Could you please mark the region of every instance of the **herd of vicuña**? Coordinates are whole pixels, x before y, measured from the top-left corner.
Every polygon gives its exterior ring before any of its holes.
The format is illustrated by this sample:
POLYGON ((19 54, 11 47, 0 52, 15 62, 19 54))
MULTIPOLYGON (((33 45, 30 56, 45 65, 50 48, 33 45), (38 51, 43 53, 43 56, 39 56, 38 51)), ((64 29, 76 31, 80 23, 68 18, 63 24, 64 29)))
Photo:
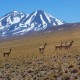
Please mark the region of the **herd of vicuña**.
MULTIPOLYGON (((67 42, 69 41, 62 42, 59 44, 55 46, 55 50, 59 49, 60 50, 65 49, 65 50, 70 48, 73 44, 74 41, 73 40, 71 41, 67 42)), ((46 42, 44 45, 44 46, 39 47, 39 51, 41 54, 44 53, 45 48, 47 44, 46 42)))
MULTIPOLYGON (((73 40, 69 42, 65 41, 67 42, 62 42, 59 44, 55 46, 55 50, 59 49, 60 50, 64 48, 65 50, 70 48, 72 45, 74 41, 73 40)), ((47 44, 46 42, 43 46, 39 47, 39 51, 42 55, 43 54, 45 49, 47 45, 47 44)), ((12 49, 11 48, 8 52, 4 52, 3 55, 3 57, 8 56, 8 58, 10 54, 12 49)))
POLYGON ((69 49, 72 45, 74 41, 73 40, 69 42, 67 42, 67 41, 63 43, 63 42, 60 44, 55 46, 55 50, 64 48, 65 49, 69 49))

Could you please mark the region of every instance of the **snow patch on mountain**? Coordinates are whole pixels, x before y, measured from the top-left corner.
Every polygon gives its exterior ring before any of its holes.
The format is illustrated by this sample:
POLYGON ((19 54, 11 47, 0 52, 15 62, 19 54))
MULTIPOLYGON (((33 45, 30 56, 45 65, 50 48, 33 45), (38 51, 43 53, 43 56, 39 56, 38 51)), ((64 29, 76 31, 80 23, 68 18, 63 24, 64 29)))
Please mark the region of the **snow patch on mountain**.
POLYGON ((44 28, 47 27, 47 24, 44 20, 41 14, 40 13, 40 17, 42 21, 42 25, 45 25, 43 26, 44 28))
POLYGON ((50 16, 46 13, 44 13, 49 22, 50 23, 51 23, 50 16))
POLYGON ((31 22, 35 17, 37 13, 37 11, 24 23, 30 25, 31 22))

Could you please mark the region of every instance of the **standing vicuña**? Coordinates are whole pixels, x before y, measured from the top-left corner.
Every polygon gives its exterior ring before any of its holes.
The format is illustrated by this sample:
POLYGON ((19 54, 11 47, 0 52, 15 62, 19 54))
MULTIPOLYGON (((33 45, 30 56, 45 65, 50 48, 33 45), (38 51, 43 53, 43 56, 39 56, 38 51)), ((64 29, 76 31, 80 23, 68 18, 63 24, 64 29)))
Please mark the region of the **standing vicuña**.
POLYGON ((44 46, 39 47, 39 49, 40 53, 44 53, 44 50, 47 44, 46 42, 44 45, 44 46))
POLYGON ((3 54, 4 58, 6 54, 9 58, 9 56, 10 54, 12 49, 10 49, 9 52, 4 52, 3 54))
POLYGON ((71 47, 74 41, 72 40, 71 42, 67 42, 65 46, 65 49, 67 49, 71 47))
POLYGON ((63 41, 62 43, 55 46, 55 50, 59 49, 63 49, 62 48, 63 41))

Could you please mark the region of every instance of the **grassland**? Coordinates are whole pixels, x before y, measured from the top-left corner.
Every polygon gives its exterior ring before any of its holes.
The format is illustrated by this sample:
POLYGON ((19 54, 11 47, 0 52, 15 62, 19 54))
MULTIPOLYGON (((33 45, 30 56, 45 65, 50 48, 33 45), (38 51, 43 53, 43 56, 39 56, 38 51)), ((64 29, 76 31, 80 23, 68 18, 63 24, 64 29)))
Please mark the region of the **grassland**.
POLYGON ((37 36, 27 37, 22 38, 18 39, 10 40, 2 42, 0 42, 0 80, 80 80, 80 34, 79 30, 73 31, 57 32, 53 33, 45 34, 37 36), (72 41, 70 40, 74 40, 74 42, 71 48, 66 50, 64 49, 55 51, 55 45, 60 43, 63 42, 68 41, 72 41), (45 49, 44 54, 40 54, 39 50, 39 47, 44 45, 44 43, 47 43, 47 45, 45 49), (10 48, 12 48, 12 51, 9 57, 7 55, 4 59, 3 54, 4 52, 9 51, 10 48))

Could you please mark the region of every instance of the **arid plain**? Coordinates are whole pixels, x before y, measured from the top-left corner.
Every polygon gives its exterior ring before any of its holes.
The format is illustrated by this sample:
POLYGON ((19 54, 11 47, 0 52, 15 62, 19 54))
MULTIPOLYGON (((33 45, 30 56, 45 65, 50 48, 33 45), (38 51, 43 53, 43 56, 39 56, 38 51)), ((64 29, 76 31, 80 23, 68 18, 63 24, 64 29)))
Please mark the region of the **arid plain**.
POLYGON ((18 38, 12 40, 2 41, 0 43, 0 80, 80 80, 80 33, 79 29, 75 29, 77 30, 57 32, 48 33, 40 35, 28 37, 18 38), (55 50, 55 47, 56 45, 61 43, 62 42, 64 43, 66 41, 70 42, 72 40, 74 41, 72 46, 68 49, 65 50, 64 48, 55 50), (43 54, 40 53, 39 48, 40 46, 44 46, 45 43, 47 43, 43 54), (8 58, 8 55, 3 56, 3 53, 9 51, 10 47, 12 50, 10 54, 8 58))

